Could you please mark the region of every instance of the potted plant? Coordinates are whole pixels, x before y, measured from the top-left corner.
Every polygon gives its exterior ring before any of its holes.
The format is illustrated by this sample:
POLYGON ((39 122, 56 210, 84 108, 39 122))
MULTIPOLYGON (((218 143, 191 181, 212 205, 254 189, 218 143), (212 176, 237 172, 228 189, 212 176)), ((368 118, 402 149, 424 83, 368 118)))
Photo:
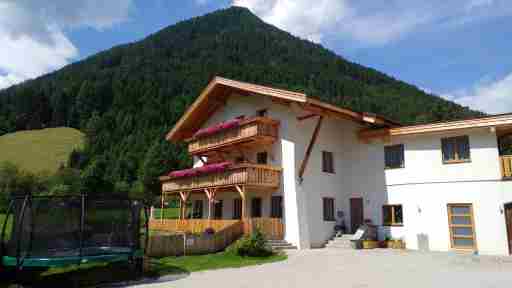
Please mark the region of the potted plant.
POLYGON ((362 243, 362 248, 365 249, 373 249, 378 248, 378 241, 374 240, 363 240, 362 243))
POLYGON ((386 236, 384 242, 383 246, 385 246, 385 248, 398 249, 405 249, 405 242, 401 239, 393 239, 389 236, 386 236))

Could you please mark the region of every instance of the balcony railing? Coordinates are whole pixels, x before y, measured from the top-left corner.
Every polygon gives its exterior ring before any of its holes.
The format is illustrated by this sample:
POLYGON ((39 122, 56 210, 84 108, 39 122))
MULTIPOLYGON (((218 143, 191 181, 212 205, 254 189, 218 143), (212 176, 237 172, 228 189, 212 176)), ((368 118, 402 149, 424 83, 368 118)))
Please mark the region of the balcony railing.
POLYGON ((194 137, 188 140, 188 147, 189 153, 193 155, 204 154, 212 150, 219 150, 229 148, 229 146, 242 144, 247 145, 255 145, 268 144, 272 143, 277 139, 279 122, 267 117, 257 117, 245 120, 237 127, 223 130, 222 130, 210 135, 199 137, 194 137))
POLYGON ((161 177, 163 192, 183 191, 200 190, 207 188, 217 188, 228 187, 238 185, 275 189, 279 187, 280 179, 281 169, 276 167, 265 165, 260 165, 244 163, 245 164, 238 164, 226 169, 225 171, 187 177, 175 178, 164 176, 166 177, 161 177))
POLYGON ((512 178, 512 155, 502 155, 504 156, 500 156, 501 169, 503 178, 512 178))

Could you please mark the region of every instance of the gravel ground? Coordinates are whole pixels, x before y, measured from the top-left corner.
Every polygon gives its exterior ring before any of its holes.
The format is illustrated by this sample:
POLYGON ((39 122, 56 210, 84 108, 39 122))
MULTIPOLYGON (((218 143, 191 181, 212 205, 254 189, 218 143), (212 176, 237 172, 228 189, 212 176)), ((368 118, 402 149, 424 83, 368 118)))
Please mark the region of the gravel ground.
POLYGON ((204 288, 220 287, 224 288, 237 287, 257 288, 276 287, 318 288, 323 287, 390 287, 394 288, 407 287, 512 287, 512 257, 502 257, 459 255, 448 253, 427 253, 384 249, 366 250, 316 249, 312 250, 291 251, 286 261, 258 266, 191 273, 192 274, 167 277, 154 284, 141 284, 135 287, 173 287, 204 288))

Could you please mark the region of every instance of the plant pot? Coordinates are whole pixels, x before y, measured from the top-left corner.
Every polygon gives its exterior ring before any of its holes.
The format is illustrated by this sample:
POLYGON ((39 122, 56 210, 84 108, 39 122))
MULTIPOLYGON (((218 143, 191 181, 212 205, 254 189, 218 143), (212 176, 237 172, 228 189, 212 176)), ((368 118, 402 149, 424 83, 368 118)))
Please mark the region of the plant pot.
POLYGON ((373 249, 378 248, 378 241, 370 240, 363 240, 362 243, 362 248, 365 249, 373 249))
POLYGON ((392 249, 405 249, 405 242, 402 240, 387 240, 386 243, 386 247, 392 249))

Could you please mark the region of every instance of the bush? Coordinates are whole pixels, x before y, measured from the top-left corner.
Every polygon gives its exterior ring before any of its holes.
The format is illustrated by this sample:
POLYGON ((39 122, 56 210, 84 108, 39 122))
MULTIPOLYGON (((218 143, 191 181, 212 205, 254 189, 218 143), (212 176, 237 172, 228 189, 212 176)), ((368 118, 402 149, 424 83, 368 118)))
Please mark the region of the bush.
POLYGON ((247 235, 242 238, 236 242, 228 248, 228 252, 229 252, 245 257, 245 256, 256 257, 264 257, 269 256, 273 253, 267 246, 265 236, 257 228, 251 235, 247 235))

